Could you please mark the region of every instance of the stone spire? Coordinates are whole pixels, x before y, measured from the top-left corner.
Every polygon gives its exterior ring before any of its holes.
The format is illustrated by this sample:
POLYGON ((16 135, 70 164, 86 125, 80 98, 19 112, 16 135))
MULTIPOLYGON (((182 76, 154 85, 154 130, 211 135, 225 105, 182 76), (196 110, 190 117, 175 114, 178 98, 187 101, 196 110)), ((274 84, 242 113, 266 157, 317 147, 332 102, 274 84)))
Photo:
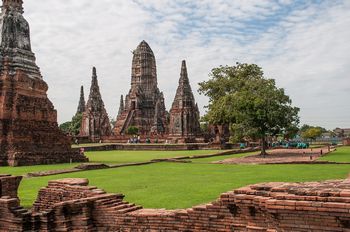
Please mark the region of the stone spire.
POLYGON ((17 12, 23 13, 23 0, 3 0, 2 3, 3 1, 2 7, 3 11, 5 9, 9 9, 19 11, 17 12))
POLYGON ((3 0, 1 9, 0 18, 0 91, 1 95, 0 104, 0 165, 21 166, 75 162, 86 162, 88 159, 78 152, 71 149, 71 143, 69 138, 58 128, 57 121, 57 112, 52 103, 47 96, 48 85, 42 78, 39 68, 35 62, 35 55, 31 50, 29 25, 23 16, 23 0, 3 0))
POLYGON ((0 20, 0 27, 1 31, 0 40, 0 47, 2 48, 0 54, 0 60, 6 60, 6 63, 0 67, 1 71, 6 69, 13 73, 16 70, 21 70, 27 73, 31 78, 42 79, 42 77, 39 69, 35 62, 35 56, 31 49, 30 32, 30 28, 28 23, 25 19, 22 14, 23 13, 22 0, 3 0, 3 5, 1 9, 0 20))
POLYGON ((142 41, 133 52, 131 82, 131 88, 129 92, 125 97, 125 101, 124 110, 121 116, 117 120, 115 127, 115 134, 124 134, 129 126, 136 126, 139 130, 140 134, 149 134, 153 127, 155 121, 157 121, 157 124, 163 126, 157 126, 162 130, 154 130, 153 133, 163 133, 167 124, 166 119, 166 111, 161 109, 165 108, 164 99, 157 85, 157 79, 156 60, 152 50, 146 41, 142 41), (156 112, 157 104, 158 100, 160 100, 159 107, 160 111, 156 112), (158 118, 155 120, 155 116, 157 112, 158 118))
POLYGON ((103 138, 102 137, 111 135, 111 127, 108 115, 105 108, 104 103, 102 99, 98 83, 97 76, 96 68, 94 66, 92 72, 92 78, 89 97, 83 114, 81 130, 79 135, 89 137, 91 141, 96 142, 103 138))
POLYGON ((181 71, 180 75, 179 84, 170 112, 170 117, 169 134, 173 136, 185 137, 189 137, 197 135, 200 133, 199 114, 198 106, 195 101, 194 96, 190 84, 187 71, 186 61, 182 61, 181 71))
POLYGON ((118 117, 121 115, 124 110, 124 99, 123 95, 121 95, 119 109, 118 113, 118 117))
POLYGON ((85 110, 85 99, 84 92, 84 88, 85 87, 81 86, 80 94, 80 98, 78 107, 77 112, 76 114, 81 113, 83 113, 85 110))
POLYGON ((187 69, 186 62, 184 59, 182 62, 180 77, 179 82, 180 85, 187 85, 187 87, 191 88, 189 82, 188 74, 187 69))

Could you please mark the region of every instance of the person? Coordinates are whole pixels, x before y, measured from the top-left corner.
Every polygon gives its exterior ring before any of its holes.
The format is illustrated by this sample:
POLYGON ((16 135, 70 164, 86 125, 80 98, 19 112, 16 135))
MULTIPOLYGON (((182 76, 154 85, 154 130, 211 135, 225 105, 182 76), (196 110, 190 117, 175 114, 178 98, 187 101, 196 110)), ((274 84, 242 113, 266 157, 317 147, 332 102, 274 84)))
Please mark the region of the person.
POLYGON ((137 138, 137 143, 141 143, 141 138, 139 134, 137 138))
POLYGON ((80 149, 80 154, 83 155, 84 155, 85 150, 82 146, 80 149))
POLYGON ((79 142, 77 138, 75 138, 75 144, 78 145, 79 145, 79 142))

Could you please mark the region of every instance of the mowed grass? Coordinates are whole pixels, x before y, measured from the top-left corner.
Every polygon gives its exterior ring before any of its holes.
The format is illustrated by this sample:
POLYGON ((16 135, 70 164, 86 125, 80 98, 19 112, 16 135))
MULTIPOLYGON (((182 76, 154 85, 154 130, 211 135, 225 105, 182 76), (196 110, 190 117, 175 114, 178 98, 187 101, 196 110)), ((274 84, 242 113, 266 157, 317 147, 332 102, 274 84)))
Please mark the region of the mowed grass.
POLYGON ((191 163, 186 164, 174 163, 158 163, 149 165, 90 171, 23 180, 20 187, 19 193, 22 203, 25 207, 30 207, 35 199, 38 191, 41 187, 46 186, 49 180, 72 177, 88 178, 91 184, 112 193, 125 193, 127 201, 142 205, 147 208, 165 208, 169 209, 182 208, 187 208, 196 205, 209 202, 218 198, 221 193, 237 188, 251 184, 266 182, 292 182, 317 181, 331 179, 342 179, 346 177, 350 170, 350 165, 226 165, 191 163))
MULTIPOLYGON (((165 158, 170 158, 178 156, 204 155, 217 153, 223 151, 215 150, 206 150, 184 151, 123 151, 115 150, 113 151, 107 151, 87 152, 84 154, 89 158, 90 162, 96 163, 115 164, 128 163, 149 161, 154 159, 165 158)), ((0 174, 24 175, 30 172, 35 172, 66 169, 76 167, 80 163, 75 163, 71 164, 44 165, 31 166, 19 167, 0 167, 0 174)))
POLYGON ((336 162, 343 162, 345 163, 350 162, 350 146, 344 146, 342 147, 338 147, 336 151, 328 154, 325 156, 320 158, 319 160, 322 160, 336 162))
POLYGON ((43 171, 56 170, 67 169, 72 168, 78 165, 77 163, 72 163, 74 164, 67 164, 47 165, 39 165, 35 166, 15 167, 0 167, 0 174, 23 175, 24 175, 30 172, 36 172, 43 171))
POLYGON ((139 162, 144 162, 149 161, 154 159, 171 158, 182 156, 205 155, 218 153, 224 151, 216 150, 194 150, 192 151, 110 151, 90 152, 86 152, 86 155, 90 158, 90 162, 110 164, 130 163, 139 162))

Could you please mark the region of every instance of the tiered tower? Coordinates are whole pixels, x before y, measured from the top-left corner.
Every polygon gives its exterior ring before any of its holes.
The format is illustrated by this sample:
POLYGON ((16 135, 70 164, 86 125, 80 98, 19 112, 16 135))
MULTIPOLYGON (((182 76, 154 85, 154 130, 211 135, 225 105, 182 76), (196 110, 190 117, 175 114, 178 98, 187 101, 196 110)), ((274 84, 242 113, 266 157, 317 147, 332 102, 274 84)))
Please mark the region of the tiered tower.
POLYGON ((119 107, 118 116, 116 117, 120 117, 122 114, 124 110, 124 99, 123 95, 121 95, 119 107))
POLYGON ((139 130, 140 134, 148 134, 152 133, 157 134, 167 133, 168 115, 165 109, 163 94, 159 90, 157 84, 156 60, 153 52, 149 45, 144 41, 142 41, 133 53, 131 87, 129 93, 125 98, 125 103, 123 111, 117 119, 115 127, 115 134, 124 134, 130 126, 136 126, 139 130))
POLYGON ((82 86, 81 85, 80 98, 78 106, 76 115, 77 114, 82 114, 85 110, 85 100, 84 91, 84 87, 82 86))
POLYGON ((31 49, 29 24, 23 17, 23 0, 3 0, 3 4, 0 15, 0 165, 9 165, 14 166, 43 164, 60 163, 73 161, 88 161, 85 157, 77 152, 71 150, 69 139, 59 130, 57 123, 57 113, 52 103, 47 97, 47 93, 48 87, 42 77, 39 69, 35 62, 35 56, 31 49))
POLYGON ((110 136, 112 133, 108 115, 105 108, 100 91, 98 83, 97 76, 96 68, 94 67, 92 71, 92 79, 89 98, 86 105, 85 110, 82 117, 82 123, 80 132, 80 136, 88 137, 92 142, 96 142, 101 140, 105 136, 110 136))
POLYGON ((190 84, 187 71, 186 62, 182 61, 181 73, 180 75, 179 84, 174 101, 171 108, 170 113, 170 117, 169 134, 174 137, 189 138, 196 136, 200 134, 200 127, 199 120, 200 118, 198 106, 195 101, 192 90, 190 84))

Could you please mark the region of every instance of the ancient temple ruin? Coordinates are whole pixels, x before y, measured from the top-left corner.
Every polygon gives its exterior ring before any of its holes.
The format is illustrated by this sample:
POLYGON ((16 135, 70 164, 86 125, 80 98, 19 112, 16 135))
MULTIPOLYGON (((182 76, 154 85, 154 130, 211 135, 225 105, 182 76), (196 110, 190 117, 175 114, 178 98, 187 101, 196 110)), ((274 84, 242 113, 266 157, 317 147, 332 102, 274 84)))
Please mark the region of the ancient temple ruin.
POLYGON ((121 95, 119 107, 118 116, 116 117, 120 117, 122 114, 124 110, 124 100, 123 95, 121 95))
POLYGON ((165 109, 164 98, 163 93, 158 89, 157 82, 156 60, 153 52, 149 45, 144 41, 142 41, 133 53, 132 69, 131 88, 125 99, 125 103, 121 113, 118 117, 116 122, 114 131, 116 135, 121 135, 125 134, 130 126, 136 126, 139 130, 140 134, 147 134, 151 133, 156 134, 163 134, 167 133, 168 118, 168 113, 165 109))
POLYGON ((200 115, 198 107, 195 101, 194 96, 190 84, 187 71, 186 61, 182 61, 181 73, 180 75, 179 84, 170 112, 169 135, 173 137, 188 138, 192 138, 200 134, 200 123, 199 125, 200 115))
POLYGON ((81 86, 80 97, 80 98, 76 114, 82 114, 85 110, 85 106, 86 102, 85 104, 84 88, 85 87, 81 86))
POLYGON ((36 65, 35 56, 31 49, 29 24, 23 17, 23 0, 3 0, 0 17, 0 92, 0 165, 8 165, 15 166, 60 163, 75 161, 88 161, 85 157, 77 152, 72 151, 69 139, 59 129, 57 123, 57 113, 47 95, 48 86, 43 79, 38 66, 36 65))
POLYGON ((106 136, 110 136, 112 133, 111 127, 108 115, 105 108, 100 91, 98 83, 97 76, 96 68, 94 66, 92 73, 92 79, 89 98, 85 107, 85 111, 83 112, 81 129, 80 132, 80 136, 84 137, 88 137, 92 142, 96 142, 100 141, 102 137, 106 136))

